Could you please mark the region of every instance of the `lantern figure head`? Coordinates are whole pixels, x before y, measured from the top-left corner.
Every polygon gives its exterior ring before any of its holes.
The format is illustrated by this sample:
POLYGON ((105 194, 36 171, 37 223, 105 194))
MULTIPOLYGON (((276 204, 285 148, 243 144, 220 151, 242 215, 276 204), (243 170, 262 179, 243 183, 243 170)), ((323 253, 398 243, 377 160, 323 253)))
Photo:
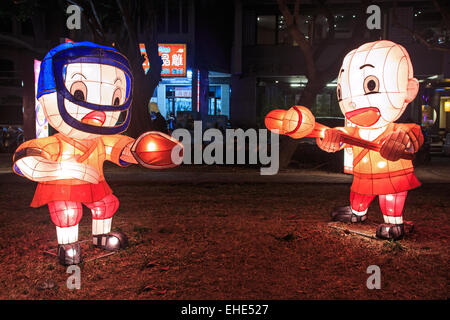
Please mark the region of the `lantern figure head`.
POLYGON ((344 60, 338 76, 337 95, 341 110, 348 120, 359 127, 381 128, 398 119, 404 111, 407 105, 416 97, 419 87, 418 80, 413 77, 413 67, 408 53, 402 46, 390 41, 382 40, 365 44, 347 54, 344 60))
POLYGON ((77 43, 64 43, 51 50, 45 57, 42 63, 39 77, 37 97, 51 126, 66 136, 77 139, 92 139, 100 135, 116 134, 126 130, 130 120, 130 112, 132 88, 132 75, 128 59, 112 47, 106 47, 85 41, 77 43))

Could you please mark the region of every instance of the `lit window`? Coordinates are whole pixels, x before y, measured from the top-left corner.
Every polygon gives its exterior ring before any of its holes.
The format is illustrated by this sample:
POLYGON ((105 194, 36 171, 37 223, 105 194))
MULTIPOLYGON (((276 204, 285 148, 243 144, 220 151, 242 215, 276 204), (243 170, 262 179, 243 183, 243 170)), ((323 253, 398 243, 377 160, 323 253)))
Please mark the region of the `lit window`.
POLYGON ((276 28, 276 16, 274 15, 262 15, 257 17, 257 44, 268 45, 275 44, 276 28))

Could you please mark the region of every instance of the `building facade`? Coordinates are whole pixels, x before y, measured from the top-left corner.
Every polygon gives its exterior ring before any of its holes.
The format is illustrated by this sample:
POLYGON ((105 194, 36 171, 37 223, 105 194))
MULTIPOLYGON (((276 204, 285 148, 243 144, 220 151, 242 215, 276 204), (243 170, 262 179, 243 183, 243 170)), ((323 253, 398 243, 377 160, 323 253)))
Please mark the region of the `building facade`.
MULTIPOLYGON (((231 65, 232 18, 233 6, 228 2, 217 2, 201 0, 155 0, 157 38, 163 62, 162 80, 154 91, 151 102, 156 102, 162 115, 166 118, 172 116, 179 120, 182 127, 186 118, 203 121, 208 126, 225 127, 230 117, 231 65), (174 45, 184 46, 183 59, 175 61, 175 56, 165 59, 163 51, 174 45), (166 69, 173 67, 178 74, 168 74, 166 69), (212 15, 211 12, 220 12, 220 15, 212 15)), ((1 21, 0 52, 0 126, 23 128, 28 139, 33 138, 36 132, 35 91, 35 77, 34 60, 41 60, 49 49, 69 39, 76 41, 93 41, 93 36, 85 17, 81 16, 81 30, 68 30, 66 26, 67 15, 64 9, 50 2, 38 4, 41 14, 35 14, 20 20, 14 13, 18 10, 26 10, 26 8, 19 8, 20 4, 9 3, 0 8, 1 21), (47 6, 55 6, 51 11, 47 6)), ((114 34, 105 33, 107 39, 114 39, 114 34)))

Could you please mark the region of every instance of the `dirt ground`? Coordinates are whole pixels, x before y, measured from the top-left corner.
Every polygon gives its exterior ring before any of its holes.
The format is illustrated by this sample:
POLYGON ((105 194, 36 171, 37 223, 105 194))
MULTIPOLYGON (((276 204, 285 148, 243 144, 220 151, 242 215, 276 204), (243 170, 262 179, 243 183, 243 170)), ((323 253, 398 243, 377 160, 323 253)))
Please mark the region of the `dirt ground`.
MULTIPOLYGON (((406 219, 414 221, 415 230, 402 241, 393 242, 370 239, 331 228, 329 224, 330 208, 348 203, 349 184, 266 184, 211 183, 157 184, 130 182, 109 183, 122 204, 113 220, 113 229, 122 231, 129 236, 130 247, 111 256, 81 263, 81 290, 68 290, 66 268, 58 264, 56 257, 44 255, 43 251, 56 247, 56 234, 46 207, 35 209, 28 207, 34 191, 34 184, 30 182, 8 184, 0 183, 0 299, 449 299, 449 228, 450 207, 449 184, 428 184, 409 193, 405 208, 406 219), (369 290, 366 286, 368 265, 378 265, 381 270, 381 290, 369 290)), ((369 210, 369 223, 351 228, 374 233, 377 224, 382 222, 378 201, 374 201, 369 210)), ((80 226, 80 240, 90 240, 91 218, 86 207, 80 226)), ((87 241, 83 246, 85 260, 101 254, 100 250, 93 249, 87 241)))

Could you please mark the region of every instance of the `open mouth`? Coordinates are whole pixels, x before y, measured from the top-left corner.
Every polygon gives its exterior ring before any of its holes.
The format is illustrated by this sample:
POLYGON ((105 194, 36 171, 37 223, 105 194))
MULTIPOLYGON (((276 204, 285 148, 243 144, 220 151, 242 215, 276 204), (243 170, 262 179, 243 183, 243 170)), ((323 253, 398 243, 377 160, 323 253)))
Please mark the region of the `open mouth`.
POLYGON ((381 116, 379 109, 375 107, 368 107, 364 108, 361 108, 345 113, 346 118, 350 120, 353 123, 359 126, 365 127, 369 127, 376 123, 379 119, 381 116))
POLYGON ((104 112, 100 111, 92 111, 82 118, 81 122, 91 125, 98 126, 102 126, 104 123, 106 119, 106 115, 104 112))

